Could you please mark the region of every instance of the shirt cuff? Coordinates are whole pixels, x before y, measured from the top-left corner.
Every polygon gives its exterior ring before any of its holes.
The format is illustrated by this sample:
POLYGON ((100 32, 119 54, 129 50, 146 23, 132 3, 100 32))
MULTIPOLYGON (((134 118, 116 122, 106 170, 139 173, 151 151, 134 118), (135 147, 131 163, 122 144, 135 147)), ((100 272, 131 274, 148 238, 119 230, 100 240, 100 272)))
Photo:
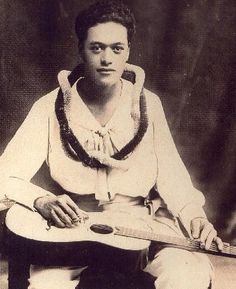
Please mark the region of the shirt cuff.
POLYGON ((37 198, 42 197, 48 195, 54 195, 54 194, 46 190, 27 181, 13 177, 11 179, 10 177, 4 187, 3 191, 5 195, 7 198, 25 206, 33 211, 36 211, 34 207, 34 203, 37 198))

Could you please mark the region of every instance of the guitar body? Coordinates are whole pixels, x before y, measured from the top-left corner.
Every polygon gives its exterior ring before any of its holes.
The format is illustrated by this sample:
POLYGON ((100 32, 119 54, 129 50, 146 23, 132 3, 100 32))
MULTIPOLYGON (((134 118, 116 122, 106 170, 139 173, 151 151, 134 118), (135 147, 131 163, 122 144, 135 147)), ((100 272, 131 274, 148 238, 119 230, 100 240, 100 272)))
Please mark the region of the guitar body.
POLYGON ((49 229, 47 222, 41 215, 17 204, 10 208, 6 216, 6 225, 7 229, 6 236, 6 243, 9 254, 20 257, 22 259, 29 260, 32 264, 57 265, 75 265, 79 266, 92 265, 112 266, 116 268, 123 264, 127 264, 126 269, 129 270, 139 265, 140 257, 145 255, 150 244, 150 241, 115 235, 116 229, 116 225, 123 225, 127 226, 127 222, 137 229, 151 230, 142 220, 132 219, 130 215, 126 214, 103 212, 89 213, 89 218, 84 224, 80 224, 72 228, 58 228, 53 226, 49 229))
POLYGON ((236 248, 224 242, 224 247, 222 251, 218 250, 216 244, 212 243, 211 247, 207 251, 202 248, 199 241, 186 238, 174 237, 162 235, 157 232, 153 232, 149 226, 142 219, 138 219, 127 213, 119 213, 106 211, 104 212, 89 213, 89 219, 84 223, 72 228, 57 228, 53 226, 49 229, 47 221, 39 214, 19 205, 14 205, 8 211, 6 217, 6 244, 9 254, 32 264, 54 265, 61 266, 71 265, 82 266, 104 266, 116 270, 132 270, 140 268, 140 265, 145 266, 147 251, 151 241, 157 242, 169 246, 199 252, 234 257, 236 256, 236 248))

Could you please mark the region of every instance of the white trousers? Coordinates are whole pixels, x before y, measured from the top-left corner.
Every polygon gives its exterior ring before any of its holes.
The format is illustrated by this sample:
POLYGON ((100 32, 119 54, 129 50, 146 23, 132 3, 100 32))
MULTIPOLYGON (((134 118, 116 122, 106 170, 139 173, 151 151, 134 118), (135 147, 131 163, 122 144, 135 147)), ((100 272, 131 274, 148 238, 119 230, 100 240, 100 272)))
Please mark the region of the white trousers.
MULTIPOLYGON (((156 289, 207 289, 209 286, 213 278, 213 268, 207 255, 170 247, 166 247, 156 252, 154 259, 149 262, 144 271, 149 273, 156 277, 155 286, 156 289)), ((31 266, 29 283, 30 281, 29 289, 74 289, 79 282, 79 278, 80 274, 83 270, 83 268, 73 267, 53 267, 31 266)), ((161 234, 172 236, 184 237, 178 225, 170 219, 163 217, 157 217, 156 220, 150 221, 155 232, 161 232, 161 234)))
MULTIPOLYGON (((192 253, 184 250, 173 248, 166 248, 159 251, 153 262, 152 260, 144 270, 156 277, 155 286, 156 289, 206 289, 209 287, 212 276, 212 267, 207 257, 204 255, 197 253, 192 253)), ((74 289, 79 282, 79 276, 82 270, 81 268, 69 267, 45 267, 33 266, 31 270, 30 284, 29 289, 74 289)))

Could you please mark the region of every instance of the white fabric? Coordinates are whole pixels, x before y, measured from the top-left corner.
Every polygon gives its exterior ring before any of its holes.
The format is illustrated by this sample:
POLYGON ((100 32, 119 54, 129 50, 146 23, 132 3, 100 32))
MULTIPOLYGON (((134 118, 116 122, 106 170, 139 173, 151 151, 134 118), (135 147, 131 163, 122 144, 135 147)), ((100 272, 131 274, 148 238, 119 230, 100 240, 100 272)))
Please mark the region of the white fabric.
MULTIPOLYGON (((96 198, 101 201, 109 201, 109 194, 113 200, 119 195, 134 197, 141 196, 146 197, 150 189, 155 185, 168 208, 175 216, 179 216, 188 231, 191 218, 205 216, 202 207, 204 198, 202 194, 193 187, 190 177, 177 151, 173 141, 166 121, 161 103, 157 96, 149 91, 145 90, 149 123, 147 131, 142 141, 128 158, 119 162, 120 166, 110 169, 93 169, 71 159, 64 152, 60 138, 59 125, 55 115, 55 100, 59 89, 57 89, 40 99, 34 104, 27 117, 9 144, 0 159, 0 180, 1 184, 0 198, 6 196, 33 209, 33 203, 36 198, 51 193, 34 185, 30 181, 45 160, 47 161, 51 175, 64 189, 79 194, 90 194, 95 193, 96 198)), ((118 150, 133 137, 134 120, 131 116, 132 105, 138 97, 144 80, 139 74, 140 68, 131 67, 136 74, 136 81, 134 85, 123 79, 123 89, 120 102, 114 114, 106 126, 102 127, 83 103, 74 86, 71 88, 71 105, 66 109, 70 124, 75 134, 87 151, 96 151, 98 147, 102 147, 107 154, 111 154, 114 150, 118 150)), ((65 78, 65 83, 69 81, 65 78)))
POLYGON ((78 283, 80 273, 82 272, 84 268, 72 267, 45 267, 47 268, 40 266, 31 266, 30 273, 31 278, 30 279, 30 284, 28 288, 29 289, 75 289, 78 283))
POLYGON ((184 250, 173 248, 166 248, 159 251, 154 260, 147 267, 145 271, 150 273, 158 277, 155 283, 155 289, 208 289, 213 275, 213 270, 208 258, 204 255, 197 253, 191 252, 184 250))

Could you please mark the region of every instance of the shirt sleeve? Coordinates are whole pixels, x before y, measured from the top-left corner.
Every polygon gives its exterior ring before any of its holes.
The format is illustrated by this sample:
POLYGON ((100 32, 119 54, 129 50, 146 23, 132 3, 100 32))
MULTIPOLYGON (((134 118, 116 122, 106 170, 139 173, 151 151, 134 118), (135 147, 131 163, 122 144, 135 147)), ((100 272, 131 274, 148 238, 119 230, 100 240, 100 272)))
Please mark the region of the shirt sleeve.
POLYGON ((189 233, 190 233, 190 223, 192 219, 199 217, 206 217, 204 210, 202 208, 205 202, 205 198, 201 192, 194 188, 189 174, 177 150, 171 135, 160 100, 156 95, 153 95, 153 102, 151 106, 153 121, 153 127, 155 151, 158 162, 158 172, 157 176, 156 187, 160 195, 173 215, 179 218, 189 233))
POLYGON ((47 109, 42 101, 39 100, 35 103, 24 121, 12 139, 7 146, 0 158, 0 181, 1 185, 0 190, 0 199, 6 197, 33 209, 34 200, 37 198, 51 193, 29 182, 31 179, 39 169, 47 157, 48 143, 48 124, 49 118, 47 114, 47 109))

